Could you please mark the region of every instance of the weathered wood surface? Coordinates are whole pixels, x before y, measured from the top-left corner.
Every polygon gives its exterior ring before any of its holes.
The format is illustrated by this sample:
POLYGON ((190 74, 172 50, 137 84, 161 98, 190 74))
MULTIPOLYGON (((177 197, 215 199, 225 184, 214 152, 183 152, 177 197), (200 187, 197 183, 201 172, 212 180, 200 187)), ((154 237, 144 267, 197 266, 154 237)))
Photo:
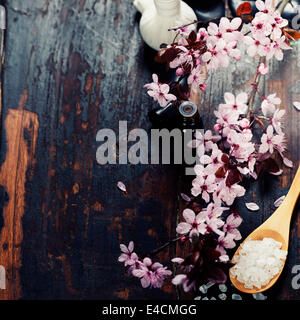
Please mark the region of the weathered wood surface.
MULTIPOLYGON (((96 161, 96 132, 103 127, 118 131, 118 121, 127 119, 129 130, 137 127, 150 129, 147 113, 153 104, 142 87, 151 77, 152 71, 145 59, 144 48, 138 29, 138 16, 131 1, 113 0, 6 0, 8 14, 4 82, 4 94, 0 181, 1 186, 0 263, 7 268, 7 290, 0 290, 0 299, 176 299, 174 288, 169 283, 161 290, 143 290, 136 279, 125 277, 124 268, 117 262, 120 242, 136 241, 136 252, 146 253, 175 236, 176 217, 179 205, 178 194, 180 183, 177 169, 171 166, 121 165, 100 166, 96 161), (123 194, 115 187, 119 179, 127 185, 128 195, 123 194)), ((286 129, 291 158, 297 163, 299 159, 299 114, 292 106, 292 102, 300 99, 299 75, 297 71, 300 63, 299 56, 296 49, 284 62, 272 64, 272 71, 263 85, 267 92, 277 91, 287 112, 286 129)), ((210 78, 208 88, 200 100, 202 107, 201 113, 207 127, 213 120, 213 110, 223 99, 224 91, 240 91, 254 73, 255 67, 251 59, 245 64, 244 60, 237 63, 230 71, 222 70, 210 78)), ((282 178, 268 178, 250 185, 246 199, 258 201, 263 213, 248 213, 242 201, 238 204, 245 221, 241 229, 244 237, 271 214, 273 201, 285 193, 291 182, 294 171, 285 169, 282 178)), ((279 299, 296 299, 299 295, 291 286, 291 267, 299 263, 299 241, 298 208, 295 212, 291 230, 290 253, 284 275, 269 295, 279 299)), ((175 247, 160 254, 160 260, 168 262, 169 252, 174 255, 175 247)))

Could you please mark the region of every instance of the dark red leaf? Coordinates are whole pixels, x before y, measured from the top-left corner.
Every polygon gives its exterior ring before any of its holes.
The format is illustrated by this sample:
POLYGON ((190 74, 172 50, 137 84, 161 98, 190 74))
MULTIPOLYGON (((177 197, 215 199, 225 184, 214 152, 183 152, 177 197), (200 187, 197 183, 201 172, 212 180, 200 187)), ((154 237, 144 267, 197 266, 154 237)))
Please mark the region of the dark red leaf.
POLYGON ((229 164, 230 160, 229 156, 226 154, 224 152, 221 158, 222 162, 226 164, 229 164))
POLYGON ((221 167, 216 171, 215 176, 218 178, 224 178, 226 174, 227 171, 225 167, 223 166, 221 167))
POLYGON ((190 42, 195 42, 197 39, 197 35, 195 31, 192 31, 189 35, 188 40, 192 41, 190 42))
POLYGON ((252 8, 250 2, 244 2, 238 7, 236 12, 238 16, 240 16, 250 14, 252 13, 252 8))
POLYGON ((251 15, 242 15, 241 17, 244 24, 248 24, 255 18, 251 15))
POLYGON ((289 41, 287 41, 288 45, 290 40, 291 41, 295 41, 300 39, 300 32, 297 31, 292 29, 286 28, 284 28, 283 30, 282 28, 283 34, 289 41))
POLYGON ((234 169, 230 170, 226 179, 226 185, 229 187, 237 183, 242 181, 242 177, 240 173, 237 169, 234 169))

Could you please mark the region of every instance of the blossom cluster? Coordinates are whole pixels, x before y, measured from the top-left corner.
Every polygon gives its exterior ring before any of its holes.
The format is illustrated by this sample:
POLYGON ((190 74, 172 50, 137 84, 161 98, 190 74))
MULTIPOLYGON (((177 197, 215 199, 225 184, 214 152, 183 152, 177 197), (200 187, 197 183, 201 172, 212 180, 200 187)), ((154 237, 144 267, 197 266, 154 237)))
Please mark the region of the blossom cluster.
POLYGON ((255 5, 259 10, 252 19, 248 32, 243 33, 245 23, 242 18, 238 17, 231 19, 224 17, 221 18, 219 24, 212 22, 205 28, 200 28, 196 33, 193 26, 182 27, 174 28, 182 36, 177 42, 167 46, 159 51, 158 56, 158 61, 168 64, 169 68, 176 69, 176 74, 179 78, 178 82, 163 83, 159 83, 157 75, 153 75, 153 82, 145 85, 148 90, 148 94, 164 108, 169 102, 183 100, 188 98, 188 93, 179 83, 184 77, 193 91, 197 91, 198 89, 205 90, 206 70, 215 71, 222 67, 228 67, 230 63, 230 59, 241 60, 241 52, 238 46, 241 42, 247 45, 247 54, 252 57, 256 55, 264 57, 268 60, 274 56, 277 60, 283 60, 283 50, 287 50, 291 49, 289 42, 283 31, 289 22, 282 18, 280 13, 273 7, 272 0, 263 1, 257 0, 255 5))
MULTIPOLYGON (((260 96, 260 105, 255 109, 248 92, 241 92, 236 95, 229 92, 224 93, 224 101, 214 113, 216 120, 212 130, 196 131, 194 138, 188 145, 197 150, 198 162, 194 167, 195 175, 191 189, 191 195, 182 194, 182 198, 188 203, 182 214, 182 221, 177 225, 176 232, 181 236, 177 239, 191 243, 191 250, 185 258, 177 257, 171 260, 179 265, 180 272, 172 280, 173 285, 181 285, 186 292, 206 282, 222 283, 226 281, 225 269, 230 267, 228 249, 233 249, 241 238, 238 228, 242 222, 242 217, 230 208, 237 198, 244 196, 246 190, 243 184, 245 178, 257 179, 261 171, 265 170, 271 174, 278 175, 282 174, 277 158, 286 166, 292 167, 293 163, 285 157, 287 143, 283 128, 285 111, 280 108, 281 100, 275 93, 264 96, 259 92, 257 83, 252 83, 252 92, 260 96), (231 211, 224 219, 224 211, 231 211)), ((246 22, 244 17, 231 19, 221 18, 219 24, 210 22, 207 28, 200 28, 196 33, 192 25, 174 28, 181 37, 178 41, 161 49, 157 58, 159 62, 167 63, 170 68, 175 69, 178 80, 168 83, 160 83, 157 75, 153 74, 153 82, 145 85, 149 95, 162 107, 188 99, 190 91, 180 83, 184 78, 192 90, 205 90, 206 70, 214 71, 221 67, 227 67, 232 59, 239 60, 242 56, 237 44, 246 43, 248 56, 258 55, 267 59, 274 57, 278 60, 283 60, 283 50, 290 49, 284 30, 288 23, 273 6, 271 0, 256 0, 256 6, 259 11, 246 22), (249 30, 245 35, 243 31, 244 24, 249 24, 249 30)), ((143 287, 160 288, 166 278, 173 273, 160 263, 154 263, 147 257, 142 260, 133 252, 134 246, 132 240, 128 247, 121 245, 122 253, 118 260, 129 266, 128 273, 133 276, 139 278, 143 287)), ((256 76, 266 75, 270 69, 263 63, 259 63, 256 76)), ((256 204, 248 203, 246 208, 255 210, 259 209, 256 204)))
POLYGON ((143 288, 151 287, 155 288, 159 288, 163 285, 164 279, 173 273, 161 264, 157 262, 153 263, 151 259, 147 257, 141 261, 138 256, 134 251, 134 243, 131 241, 128 246, 128 247, 123 244, 120 244, 120 247, 122 254, 119 256, 118 261, 124 263, 125 267, 129 266, 128 270, 128 274, 132 275, 140 279, 141 284, 143 288))
POLYGON ((288 50, 292 48, 287 44, 286 38, 283 34, 282 29, 288 25, 288 21, 282 18, 279 12, 275 10, 272 0, 267 0, 264 2, 261 0, 256 0, 256 6, 259 11, 255 16, 251 23, 251 36, 245 36, 244 41, 248 47, 247 52, 249 56, 254 56, 257 54, 260 56, 264 56, 268 59, 270 59, 274 56, 278 60, 283 60, 283 50, 288 50))

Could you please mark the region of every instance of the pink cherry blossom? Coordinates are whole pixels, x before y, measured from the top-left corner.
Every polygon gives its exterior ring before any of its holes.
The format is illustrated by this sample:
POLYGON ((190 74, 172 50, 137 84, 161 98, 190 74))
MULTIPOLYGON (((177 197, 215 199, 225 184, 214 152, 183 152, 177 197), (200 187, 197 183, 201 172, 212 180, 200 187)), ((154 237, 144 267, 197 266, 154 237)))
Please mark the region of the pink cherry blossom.
POLYGON ((228 234, 225 236, 219 236, 218 240, 218 244, 216 248, 221 254, 222 255, 226 255, 226 250, 224 249, 231 249, 235 247, 236 245, 234 241, 235 237, 233 234, 228 234))
POLYGON ((183 216, 186 222, 183 222, 179 223, 176 229, 177 233, 182 234, 186 234, 188 233, 191 241, 193 236, 199 236, 199 234, 204 234, 206 231, 205 217, 207 216, 202 213, 197 213, 199 214, 195 215, 194 211, 190 209, 185 209, 183 212, 183 216))
POLYGON ((204 54, 203 53, 202 60, 207 63, 207 68, 213 70, 213 71, 221 67, 227 67, 229 64, 229 58, 225 50, 224 50, 226 46, 226 42, 223 38, 218 39, 215 37, 209 37, 206 44, 207 48, 207 50, 204 54))
POLYGON ((219 198, 223 201, 228 205, 231 206, 236 198, 244 195, 246 191, 245 188, 240 185, 236 183, 236 184, 230 186, 226 185, 225 180, 226 179, 222 180, 218 187, 219 194, 219 198))
POLYGON ((235 97, 232 93, 227 92, 224 94, 224 98, 226 103, 225 104, 221 104, 220 107, 223 108, 229 112, 234 111, 232 112, 236 112, 239 114, 244 114, 246 113, 248 108, 247 103, 248 97, 247 93, 243 92, 242 92, 235 97))
POLYGON ((118 259, 119 262, 124 262, 124 265, 127 266, 131 266, 135 264, 137 262, 138 258, 137 254, 133 252, 134 248, 134 244, 131 240, 127 248, 124 244, 120 244, 120 248, 122 252, 118 259))
POLYGON ((192 90, 195 92, 197 92, 197 91, 202 84, 204 84, 205 78, 205 76, 202 70, 202 66, 200 64, 199 66, 193 69, 192 70, 190 75, 187 80, 188 84, 191 85, 192 90))
POLYGON ((242 223, 242 219, 237 213, 233 212, 227 217, 226 222, 223 227, 223 231, 230 234, 234 235, 234 240, 238 240, 242 239, 242 237, 238 229, 237 229, 240 225, 242 223))
POLYGON ((244 41, 247 46, 247 54, 252 57, 256 55, 257 54, 261 56, 266 56, 267 54, 266 50, 266 46, 270 45, 270 39, 264 35, 259 33, 260 34, 255 34, 251 36, 246 36, 244 37, 244 41))
POLYGON ((277 40, 272 42, 271 46, 270 46, 266 56, 267 59, 271 59, 274 55, 278 61, 281 61, 283 58, 283 51, 281 50, 291 50, 292 48, 286 43, 286 39, 285 36, 283 36, 277 40))
POLYGON ((243 35, 242 34, 239 30, 238 32, 239 26, 240 28, 242 22, 241 18, 235 18, 230 21, 228 18, 224 17, 222 17, 220 21, 219 27, 219 31, 224 39, 229 42, 242 40, 243 35))
POLYGON ((218 147, 217 144, 213 144, 211 156, 205 155, 200 158, 200 162, 201 162, 208 165, 206 168, 206 172, 207 172, 210 174, 215 174, 215 173, 223 164, 222 160, 221 160, 223 153, 218 147))
POLYGON ((258 68, 258 73, 262 75, 265 75, 269 73, 269 68, 263 63, 261 63, 258 68))
POLYGON ((203 199, 207 203, 209 202, 210 198, 209 194, 214 192, 217 186, 215 182, 215 176, 211 174, 206 177, 198 176, 194 179, 192 183, 193 187, 191 191, 192 195, 197 196, 201 194, 201 195, 203 199))
POLYGON ((229 135, 228 133, 227 140, 228 142, 231 146, 230 152, 232 156, 234 156, 238 162, 244 162, 248 160, 250 156, 255 150, 255 146, 253 142, 251 142, 252 136, 253 136, 251 130, 245 130, 240 133, 234 130, 230 130, 229 135))
POLYGON ((190 280, 186 274, 177 274, 172 280, 173 285, 177 286, 180 285, 181 285, 184 291, 184 292, 188 292, 196 287, 196 283, 190 280))
POLYGON ((285 114, 285 110, 276 109, 272 118, 271 117, 271 122, 275 130, 278 134, 282 134, 283 133, 282 128, 282 120, 285 114))
POLYGON ((197 33, 197 39, 198 41, 202 41, 202 42, 206 41, 208 37, 208 33, 206 29, 204 28, 200 28, 197 33))
POLYGON ((265 2, 261 0, 257 0, 256 3, 255 3, 258 10, 266 14, 274 14, 275 10, 273 3, 273 0, 265 0, 265 2))
POLYGON ((162 287, 164 281, 166 277, 172 275, 172 272, 165 267, 161 264, 157 262, 153 264, 150 258, 144 258, 144 259, 139 269, 136 269, 132 271, 132 275, 140 279, 142 287, 145 288, 149 287, 158 288, 162 287))
POLYGON ((176 96, 172 94, 169 94, 170 87, 166 84, 160 84, 158 81, 158 76, 155 74, 153 74, 153 82, 149 84, 144 85, 144 87, 148 89, 148 95, 150 95, 153 99, 159 103, 161 107, 165 107, 169 102, 177 100, 176 96))
POLYGON ((273 115, 276 109, 276 105, 280 105, 281 103, 281 99, 277 97, 276 98, 276 93, 269 95, 268 97, 264 99, 261 106, 264 116, 269 116, 273 115))
POLYGON ((269 152, 272 154, 274 151, 276 148, 279 152, 283 152, 285 149, 285 139, 284 134, 280 134, 274 135, 274 130, 272 125, 269 125, 265 134, 262 135, 261 142, 262 144, 260 145, 259 152, 262 154, 269 152))

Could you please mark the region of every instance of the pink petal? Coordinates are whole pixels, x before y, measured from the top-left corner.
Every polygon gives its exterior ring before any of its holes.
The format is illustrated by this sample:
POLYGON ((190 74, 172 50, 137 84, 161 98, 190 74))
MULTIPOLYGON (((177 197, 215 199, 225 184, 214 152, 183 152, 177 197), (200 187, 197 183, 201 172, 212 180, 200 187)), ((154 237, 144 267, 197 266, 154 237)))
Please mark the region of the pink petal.
POLYGON ((258 211, 260 209, 258 205, 257 204, 252 202, 253 203, 247 203, 245 204, 248 209, 252 211, 258 211))
POLYGON ((124 253, 120 255, 118 259, 119 262, 125 262, 126 261, 128 257, 127 254, 124 253))
POLYGON ((274 205, 275 207, 279 207, 282 203, 286 196, 284 196, 286 195, 282 196, 276 200, 275 199, 274 205))
POLYGON ((191 201, 190 196, 189 198, 186 194, 182 193, 181 194, 182 199, 188 202, 190 202, 191 201))
POLYGON ((117 187, 122 191, 126 193, 127 191, 125 184, 123 182, 119 181, 117 184, 117 187))
POLYGON ((143 277, 145 274, 146 270, 142 269, 136 269, 132 271, 132 275, 139 278, 143 277))
POLYGON ((122 252, 127 253, 129 253, 129 251, 127 247, 125 246, 127 245, 121 244, 120 243, 120 248, 122 252))
POLYGON ((150 283, 150 279, 148 278, 142 278, 141 280, 141 284, 143 288, 145 288, 149 287, 150 283))
POLYGON ((192 224, 195 220, 195 214, 193 210, 189 209, 185 209, 183 212, 183 216, 187 223, 192 224))
POLYGON ((228 104, 233 105, 235 104, 235 98, 233 94, 228 92, 227 91, 224 95, 225 102, 228 104))
POLYGON ((153 82, 157 83, 158 82, 158 78, 157 74, 153 74, 152 76, 153 82))
POLYGON ((300 102, 293 102, 294 107, 299 111, 300 111, 300 102))
POLYGON ((283 163, 288 167, 293 168, 293 162, 290 160, 286 158, 283 158, 283 163))
POLYGON ((184 234, 188 233, 191 229, 191 225, 185 222, 181 222, 183 223, 179 223, 176 229, 176 232, 180 234, 184 234))
POLYGON ((131 252, 133 252, 134 248, 134 242, 132 241, 131 240, 128 246, 128 250, 131 252))
POLYGON ((241 93, 237 95, 236 100, 236 102, 239 106, 239 104, 243 104, 247 103, 248 97, 247 93, 243 92, 241 92, 241 93))
POLYGON ((176 257, 178 258, 173 258, 171 261, 174 263, 179 263, 180 264, 185 261, 184 260, 183 258, 176 257))
POLYGON ((175 285, 180 285, 183 281, 184 283, 184 280, 188 277, 184 274, 178 274, 180 275, 176 275, 172 280, 172 283, 175 285))

